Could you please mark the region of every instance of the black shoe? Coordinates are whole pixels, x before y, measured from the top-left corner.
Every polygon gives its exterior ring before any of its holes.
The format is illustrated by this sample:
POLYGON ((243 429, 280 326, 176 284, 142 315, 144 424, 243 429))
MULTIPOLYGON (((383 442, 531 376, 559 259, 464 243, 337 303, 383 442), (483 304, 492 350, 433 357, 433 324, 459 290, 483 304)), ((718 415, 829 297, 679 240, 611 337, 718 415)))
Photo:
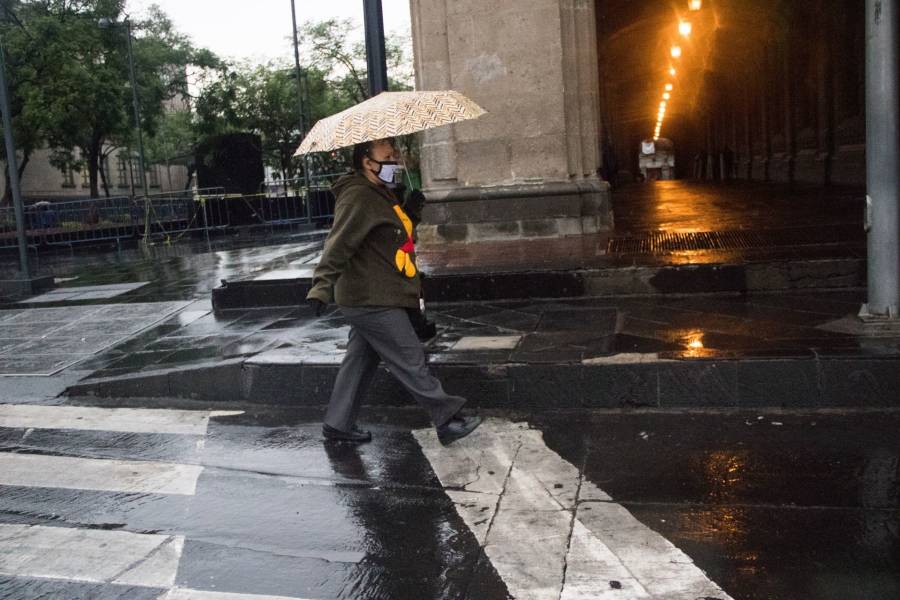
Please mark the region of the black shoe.
POLYGON ((437 433, 440 443, 445 446, 472 433, 482 422, 482 418, 478 416, 464 416, 458 415, 453 417, 446 423, 437 428, 437 433))
POLYGON ((371 441, 372 435, 370 431, 363 430, 354 425, 351 431, 345 432, 334 428, 324 423, 322 429, 323 436, 328 440, 352 442, 357 443, 365 443, 371 441))

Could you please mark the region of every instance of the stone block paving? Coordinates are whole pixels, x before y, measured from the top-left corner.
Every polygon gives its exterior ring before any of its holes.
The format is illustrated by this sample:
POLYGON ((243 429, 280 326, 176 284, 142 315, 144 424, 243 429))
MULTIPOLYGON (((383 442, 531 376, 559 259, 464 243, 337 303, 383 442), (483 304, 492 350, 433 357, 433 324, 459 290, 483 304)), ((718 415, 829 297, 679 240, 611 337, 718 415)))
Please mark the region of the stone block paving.
POLYGON ((40 304, 75 301, 92 300, 104 300, 116 297, 138 289, 148 284, 148 282, 138 282, 134 283, 125 283, 91 286, 63 287, 20 302, 20 304, 40 304))
MULTIPOLYGON (((900 358, 900 337, 861 338, 840 327, 857 310, 863 296, 860 292, 689 298, 575 299, 563 301, 527 301, 430 306, 428 315, 438 323, 439 335, 426 345, 430 363, 472 365, 513 364, 552 365, 637 364, 650 360, 662 364, 672 360, 694 362, 700 369, 707 361, 764 358, 900 358)), ((209 301, 136 303, 0 310, 0 374, 52 374, 74 365, 96 378, 162 370, 235 358, 249 358, 256 364, 337 365, 342 359, 349 329, 337 309, 317 319, 306 306, 213 312, 209 301)))
POLYGON ((0 375, 52 375, 124 340, 185 307, 185 302, 165 302, 147 304, 99 305, 0 311, 0 375))

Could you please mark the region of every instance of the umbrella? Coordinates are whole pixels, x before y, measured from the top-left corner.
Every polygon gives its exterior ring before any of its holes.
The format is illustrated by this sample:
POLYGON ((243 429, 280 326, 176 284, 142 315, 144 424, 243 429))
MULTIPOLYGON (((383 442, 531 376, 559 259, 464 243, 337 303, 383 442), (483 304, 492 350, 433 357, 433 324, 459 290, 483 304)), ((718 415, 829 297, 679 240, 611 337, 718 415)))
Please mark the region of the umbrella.
POLYGON ((399 136, 475 118, 485 114, 485 110, 457 91, 439 91, 384 92, 344 111, 318 121, 300 145, 295 155, 299 155, 351 146, 362 142, 399 136))

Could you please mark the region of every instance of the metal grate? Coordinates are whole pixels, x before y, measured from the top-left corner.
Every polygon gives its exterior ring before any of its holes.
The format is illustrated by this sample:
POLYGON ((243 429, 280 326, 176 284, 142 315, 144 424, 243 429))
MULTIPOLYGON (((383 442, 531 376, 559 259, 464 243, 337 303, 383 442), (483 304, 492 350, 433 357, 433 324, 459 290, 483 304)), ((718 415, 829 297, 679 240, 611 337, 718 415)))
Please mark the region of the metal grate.
POLYGON ((664 254, 674 252, 698 250, 733 250, 766 247, 777 247, 834 243, 840 241, 842 236, 830 229, 808 228, 790 228, 758 231, 742 230, 680 233, 670 232, 658 232, 640 236, 616 237, 609 239, 607 253, 613 255, 642 254, 664 254))

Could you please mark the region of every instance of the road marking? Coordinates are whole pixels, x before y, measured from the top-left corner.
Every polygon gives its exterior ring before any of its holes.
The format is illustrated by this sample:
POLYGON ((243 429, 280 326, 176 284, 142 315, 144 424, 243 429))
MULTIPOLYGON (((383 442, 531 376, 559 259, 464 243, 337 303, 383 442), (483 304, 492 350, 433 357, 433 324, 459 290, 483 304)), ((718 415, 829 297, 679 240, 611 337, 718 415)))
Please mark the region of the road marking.
POLYGON ((161 462, 94 459, 60 456, 51 456, 1 452, 0 457, 0 485, 109 491, 132 493, 148 493, 194 495, 198 478, 204 467, 161 462))
POLYGON ((153 587, 171 587, 174 583, 179 561, 184 545, 184 537, 126 532, 38 526, 0 524, 0 575, 30 577, 153 587))
POLYGON ((0 404, 0 427, 17 428, 60 429, 167 434, 206 435, 210 417, 238 415, 244 411, 199 411, 164 409, 120 408, 107 408, 72 406, 53 406, 14 404, 0 404))
POLYGON ((612 598, 623 600, 661 599, 672 600, 694 600, 698 598, 733 600, 695 565, 691 559, 662 536, 648 528, 596 486, 584 479, 577 469, 544 445, 542 434, 524 424, 489 418, 472 435, 448 447, 441 447, 432 429, 413 432, 460 516, 469 527, 506 584, 510 594, 518 600, 588 600, 612 598))
POLYGON ((247 594, 207 591, 198 590, 183 588, 174 588, 158 597, 158 600, 304 600, 300 598, 280 596, 247 594))

